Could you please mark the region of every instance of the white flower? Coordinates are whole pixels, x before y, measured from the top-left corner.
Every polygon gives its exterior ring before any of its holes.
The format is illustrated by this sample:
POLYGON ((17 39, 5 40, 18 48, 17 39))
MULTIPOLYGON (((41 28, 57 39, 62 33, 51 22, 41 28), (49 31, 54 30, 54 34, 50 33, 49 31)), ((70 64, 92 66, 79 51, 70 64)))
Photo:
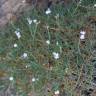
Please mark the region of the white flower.
POLYGON ((94 4, 94 7, 96 7, 96 4, 94 4))
POLYGON ((46 43, 47 44, 49 45, 50 44, 50 40, 47 40, 46 43))
POLYGON ((25 67, 28 68, 27 64, 25 67))
POLYGON ((31 66, 29 65, 24 66, 27 68, 31 66))
POLYGON ((33 77, 32 80, 32 82, 38 81, 40 79, 33 77))
POLYGON ((59 53, 53 52, 53 55, 54 59, 59 59, 60 56, 59 53))
POLYGON ((32 21, 35 23, 37 23, 37 20, 35 19, 32 21))
POLYGON ((85 35, 80 35, 80 39, 83 40, 85 39, 85 35))
POLYGON ((48 31, 49 27, 49 26, 47 25, 46 27, 48 31))
POLYGON ((14 81, 12 80, 15 78, 11 77, 9 79, 10 81, 14 81))
POLYGON ((22 58, 24 58, 24 59, 28 57, 28 54, 27 53, 23 53, 22 58))
POLYGON ((18 45, 15 43, 13 46, 16 48, 18 45))
POLYGON ((66 67, 65 72, 68 73, 68 68, 67 69, 66 67))
POLYGON ((18 29, 17 31, 16 29, 15 33, 18 39, 21 38, 21 35, 18 29))
POLYGON ((32 82, 35 82, 36 80, 37 79, 33 77, 32 80, 32 82))
POLYGON ((48 8, 45 13, 46 13, 46 15, 50 14, 51 12, 50 8, 48 8))
POLYGON ((31 25, 32 24, 32 20, 29 18, 27 18, 28 24, 31 25))
POLYGON ((87 33, 84 31, 80 31, 81 36, 82 35, 85 35, 87 33))
POLYGON ((56 43, 57 47, 59 44, 58 40, 56 43))
POLYGON ((59 90, 57 90, 53 93, 56 95, 59 95, 60 94, 59 90))
POLYGON ((85 38, 86 31, 80 31, 80 39, 82 40, 86 39, 85 38))

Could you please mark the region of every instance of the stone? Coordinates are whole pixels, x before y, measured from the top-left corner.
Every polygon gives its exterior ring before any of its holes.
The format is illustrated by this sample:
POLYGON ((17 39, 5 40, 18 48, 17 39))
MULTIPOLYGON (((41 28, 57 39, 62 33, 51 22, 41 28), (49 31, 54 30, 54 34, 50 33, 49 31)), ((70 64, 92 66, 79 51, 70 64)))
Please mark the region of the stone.
POLYGON ((15 14, 20 12, 20 10, 23 10, 21 9, 27 5, 21 1, 23 0, 0 0, 0 26, 2 26, 6 24, 7 24, 7 23, 14 15, 15 14))

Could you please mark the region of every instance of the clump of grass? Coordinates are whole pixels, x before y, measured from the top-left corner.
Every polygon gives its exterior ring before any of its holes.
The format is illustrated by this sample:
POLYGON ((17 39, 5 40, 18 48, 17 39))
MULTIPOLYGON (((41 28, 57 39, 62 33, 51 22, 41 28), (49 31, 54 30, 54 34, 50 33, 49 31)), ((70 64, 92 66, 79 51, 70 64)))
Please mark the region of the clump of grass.
POLYGON ((5 31, 0 33, 0 86, 0 90, 5 90, 12 87, 14 89, 15 89, 13 96, 18 96, 16 95, 23 96, 57 96, 65 96, 65 94, 68 96, 77 96, 77 94, 81 94, 79 95, 82 96, 82 91, 90 87, 92 83, 93 65, 92 59, 95 58, 93 54, 94 45, 95 41, 94 38, 96 34, 95 32, 96 30, 95 25, 89 21, 87 20, 92 19, 92 21, 96 20, 91 18, 95 18, 96 14, 95 12, 96 8, 94 6, 95 0, 91 0, 92 2, 83 1, 80 3, 74 3, 69 7, 65 9, 62 4, 53 6, 51 8, 49 14, 46 14, 45 11, 39 11, 35 9, 31 9, 30 11, 24 13, 20 19, 15 22, 12 21, 5 31), (80 39, 80 32, 83 31, 86 33, 84 39, 80 39), (88 3, 87 5, 85 4, 88 3))

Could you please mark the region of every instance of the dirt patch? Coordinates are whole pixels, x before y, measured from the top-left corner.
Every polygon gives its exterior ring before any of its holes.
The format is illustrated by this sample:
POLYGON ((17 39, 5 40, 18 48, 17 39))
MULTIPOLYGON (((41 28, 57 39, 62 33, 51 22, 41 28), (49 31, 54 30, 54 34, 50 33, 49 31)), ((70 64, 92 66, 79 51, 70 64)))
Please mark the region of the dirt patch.
POLYGON ((0 26, 2 26, 6 24, 15 14, 16 13, 20 12, 26 5, 24 2, 24 0, 0 0, 0 26))

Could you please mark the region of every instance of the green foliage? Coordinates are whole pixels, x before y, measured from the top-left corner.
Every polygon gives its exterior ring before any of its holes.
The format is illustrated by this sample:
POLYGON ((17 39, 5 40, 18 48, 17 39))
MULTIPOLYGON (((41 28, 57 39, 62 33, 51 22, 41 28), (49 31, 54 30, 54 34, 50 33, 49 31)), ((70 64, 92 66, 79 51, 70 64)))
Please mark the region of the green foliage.
MULTIPOLYGON (((35 9, 32 9, 27 12, 24 13, 16 22, 12 21, 10 23, 7 28, 2 31, 4 32, 0 32, 0 78, 5 78, 4 80, 0 79, 0 89, 1 91, 7 88, 8 84, 12 86, 12 84, 15 90, 16 90, 16 94, 19 94, 19 96, 28 96, 28 94, 33 92, 36 95, 30 95, 33 96, 45 96, 44 93, 48 96, 53 96, 55 90, 60 90, 60 94, 64 94, 60 96, 66 96, 64 95, 67 91, 68 96, 77 96, 76 89, 80 83, 83 89, 86 86, 90 86, 90 85, 92 81, 92 74, 94 66, 93 62, 90 61, 94 58, 93 56, 94 36, 96 36, 96 27, 94 30, 89 20, 87 19, 90 17, 94 17, 96 21, 96 7, 93 7, 96 2, 95 0, 82 0, 81 4, 77 3, 72 3, 70 7, 66 8, 61 4, 56 5, 51 7, 51 13, 47 15, 46 16, 45 11, 39 11, 35 9), (86 32, 86 36, 84 40, 80 40, 80 31, 82 31, 83 30, 87 31, 86 32), (15 32, 18 28, 21 35, 21 38, 18 39, 15 33, 15 32), (37 20, 37 23, 32 22, 32 24, 28 24, 27 18, 29 18, 32 20, 37 20), (60 55, 58 59, 54 59, 53 52, 56 52, 60 55), (46 92, 48 83, 51 83, 50 88, 51 92, 47 93, 46 92), (23 53, 27 53, 28 56, 26 58, 22 57, 23 53), (12 76, 14 77, 13 81, 8 80, 12 76), (36 78, 35 82, 32 82, 32 78, 36 78), (50 42, 50 44, 45 43, 48 39, 50 42), (17 44, 17 47, 14 47, 14 44, 17 44), (60 86, 64 85, 64 87, 63 88, 60 86), (82 81, 85 80, 84 82, 82 81)), ((16 95, 12 94, 14 95, 12 96, 18 96, 16 95)))

